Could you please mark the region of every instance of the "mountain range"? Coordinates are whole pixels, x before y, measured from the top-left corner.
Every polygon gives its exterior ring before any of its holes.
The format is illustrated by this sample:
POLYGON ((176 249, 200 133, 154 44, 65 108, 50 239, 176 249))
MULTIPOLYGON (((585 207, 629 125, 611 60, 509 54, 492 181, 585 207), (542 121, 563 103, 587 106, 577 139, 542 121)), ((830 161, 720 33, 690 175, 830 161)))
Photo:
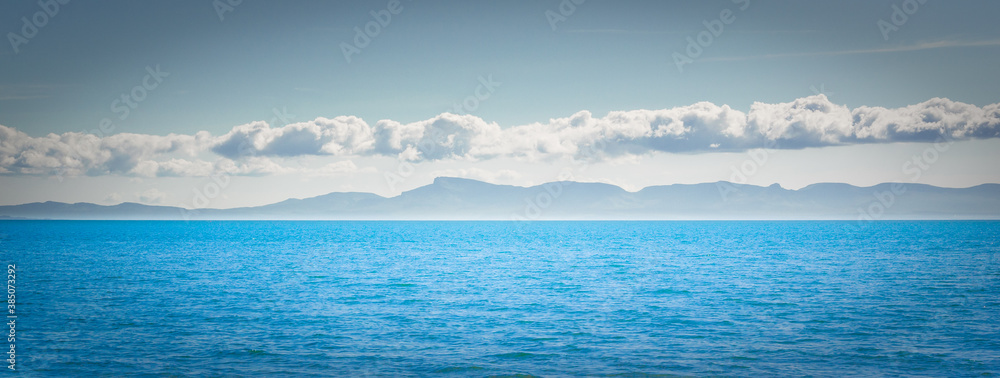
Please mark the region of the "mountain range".
POLYGON ((836 219, 859 221, 890 219, 1000 219, 1000 184, 985 184, 967 188, 945 188, 921 184, 887 183, 866 187, 835 183, 819 183, 791 191, 776 184, 766 187, 725 182, 652 186, 633 193, 611 184, 562 181, 527 187, 497 185, 464 178, 439 177, 431 184, 408 191, 394 197, 384 197, 369 193, 339 192, 303 199, 291 199, 263 206, 225 209, 195 209, 127 203, 109 206, 86 203, 47 202, 0 206, 0 219, 64 219, 232 220, 258 219, 277 220, 615 220, 836 219))

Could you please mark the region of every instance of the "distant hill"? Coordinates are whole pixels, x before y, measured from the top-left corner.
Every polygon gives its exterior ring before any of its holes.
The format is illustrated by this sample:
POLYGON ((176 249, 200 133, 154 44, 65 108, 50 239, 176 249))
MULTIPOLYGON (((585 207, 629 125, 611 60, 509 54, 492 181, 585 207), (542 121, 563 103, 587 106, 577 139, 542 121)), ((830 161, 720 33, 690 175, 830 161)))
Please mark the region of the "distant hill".
POLYGON ((264 206, 227 209, 204 209, 190 210, 174 207, 124 203, 112 206, 81 203, 44 202, 0 207, 0 219, 148 219, 152 220, 249 219, 313 219, 346 220, 450 219, 459 220, 652 219, 835 219, 855 220, 904 219, 1000 219, 1000 184, 986 184, 968 188, 944 188, 927 185, 887 183, 866 188, 834 183, 814 184, 798 190, 788 190, 776 185, 765 187, 724 182, 689 185, 680 184, 648 187, 636 192, 629 192, 617 186, 599 183, 556 182, 530 187, 496 185, 468 179, 440 177, 431 184, 388 198, 369 193, 337 192, 305 199, 291 199, 264 206))

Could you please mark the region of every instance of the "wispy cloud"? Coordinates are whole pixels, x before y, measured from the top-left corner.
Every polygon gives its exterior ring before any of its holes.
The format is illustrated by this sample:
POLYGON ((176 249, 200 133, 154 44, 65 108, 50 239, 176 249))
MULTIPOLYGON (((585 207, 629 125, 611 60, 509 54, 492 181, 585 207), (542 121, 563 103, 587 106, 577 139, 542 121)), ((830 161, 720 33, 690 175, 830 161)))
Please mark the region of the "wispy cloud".
POLYGON ((26 100, 41 99, 48 98, 51 96, 45 95, 0 95, 0 101, 9 101, 26 100))
POLYGON ((6 84, 0 86, 0 101, 13 101, 39 99, 49 98, 64 86, 51 84, 6 84))
POLYGON ((903 45, 866 49, 837 50, 831 51, 797 52, 741 56, 707 58, 701 60, 703 61, 738 61, 762 59, 792 58, 795 57, 828 56, 867 54, 894 53, 950 48, 987 47, 1000 46, 1000 39, 995 40, 977 41, 941 41, 927 42, 909 45, 903 45))
POLYGON ((735 33, 750 34, 805 34, 816 33, 820 32, 819 30, 799 29, 769 29, 767 30, 734 30, 735 33))
MULTIPOLYGON (((631 29, 609 28, 595 28, 593 29, 569 29, 565 30, 566 33, 583 34, 629 34, 634 35, 639 34, 662 35, 689 35, 697 33, 705 29, 675 30, 641 30, 631 29)), ((733 33, 750 34, 798 34, 815 33, 819 31, 815 30, 805 30, 791 29, 779 30, 737 30, 733 33)))
POLYGON ((583 34, 689 34, 691 31, 673 30, 639 30, 629 29, 603 28, 598 28, 596 29, 569 29, 565 30, 566 33, 583 34))

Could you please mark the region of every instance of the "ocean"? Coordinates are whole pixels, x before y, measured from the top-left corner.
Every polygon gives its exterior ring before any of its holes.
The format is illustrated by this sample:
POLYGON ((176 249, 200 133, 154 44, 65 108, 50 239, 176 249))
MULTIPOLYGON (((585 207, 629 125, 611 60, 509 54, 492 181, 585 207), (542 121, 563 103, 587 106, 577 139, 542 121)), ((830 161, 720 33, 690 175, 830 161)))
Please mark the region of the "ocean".
POLYGON ((875 222, 860 227, 856 222, 797 221, 661 222, 307 222, 1 221, 0 255, 8 266, 8 292, 16 296, 14 309, 15 369, 30 376, 157 375, 266 376, 623 376, 678 375, 686 376, 861 375, 977 376, 1000 373, 1000 222, 955 221, 875 222))

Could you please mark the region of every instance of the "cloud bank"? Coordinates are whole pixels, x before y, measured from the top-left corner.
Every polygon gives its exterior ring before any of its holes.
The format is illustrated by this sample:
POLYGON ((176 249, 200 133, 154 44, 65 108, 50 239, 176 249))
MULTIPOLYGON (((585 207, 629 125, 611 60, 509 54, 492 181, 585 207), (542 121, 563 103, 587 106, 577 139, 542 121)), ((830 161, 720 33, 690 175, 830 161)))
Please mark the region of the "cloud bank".
MULTIPOLYGON (((791 149, 868 143, 933 142, 942 137, 958 140, 995 138, 1000 136, 1000 103, 979 107, 938 97, 919 104, 893 109, 863 106, 853 109, 832 103, 822 94, 779 104, 754 103, 747 113, 707 102, 669 109, 616 111, 598 118, 583 110, 568 117, 505 128, 471 115, 442 114, 427 120, 405 124, 391 120, 381 120, 372 125, 354 116, 327 117, 274 128, 264 121, 237 126, 217 137, 203 131, 193 135, 170 134, 165 136, 122 133, 105 137, 73 132, 33 137, 11 127, 0 126, 0 175, 68 175, 204 176, 221 173, 236 175, 258 175, 295 171, 274 162, 272 158, 294 158, 304 156, 331 156, 342 157, 387 156, 415 162, 451 159, 479 161, 502 157, 532 161, 566 157, 594 160, 660 152, 701 153, 744 150, 761 147, 791 149)), ((344 172, 358 169, 347 160, 323 168, 325 173, 344 172)))

